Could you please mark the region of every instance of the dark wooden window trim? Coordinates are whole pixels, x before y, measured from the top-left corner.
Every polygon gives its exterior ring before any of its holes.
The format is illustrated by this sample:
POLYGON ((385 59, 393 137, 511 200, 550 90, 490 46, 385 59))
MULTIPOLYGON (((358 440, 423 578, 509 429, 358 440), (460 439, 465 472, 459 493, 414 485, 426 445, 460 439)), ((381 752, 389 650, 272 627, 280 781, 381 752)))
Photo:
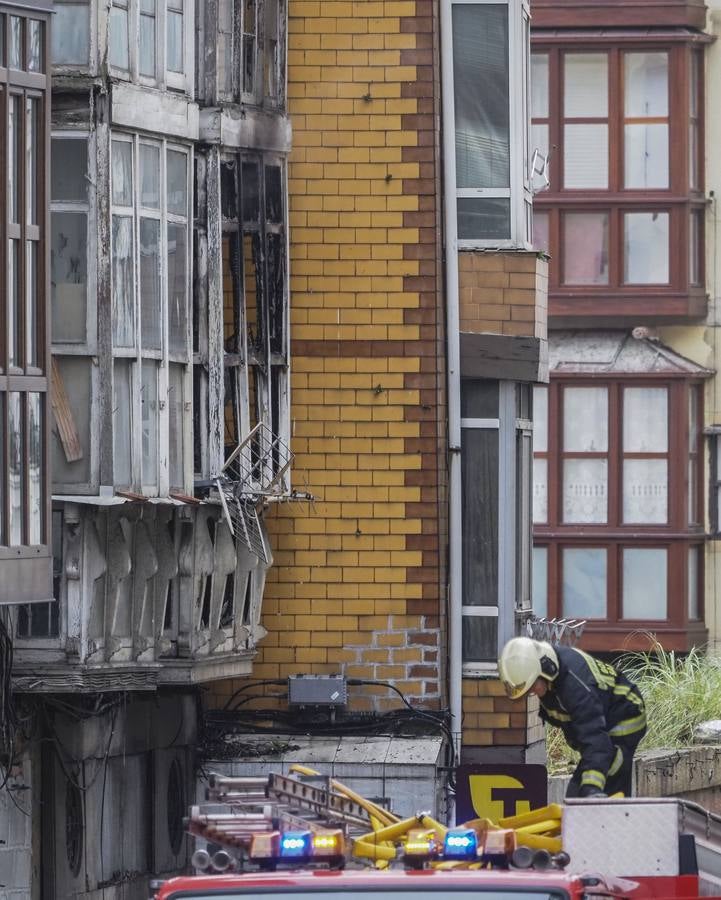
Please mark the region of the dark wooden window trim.
POLYGON ((42 3, 20 6, 0 5, 0 16, 16 16, 22 19, 21 69, 8 68, 10 39, 7 21, 2 22, 4 41, 0 54, 0 118, 3 138, 0 159, 3 182, 7 186, 8 96, 21 96, 18 178, 18 214, 16 222, 11 223, 8 191, 4 190, 0 220, 0 270, 8 277, 8 239, 19 240, 18 297, 17 365, 8 366, 9 338, 8 296, 5 288, 0 293, 0 404, 2 420, 1 475, 2 480, 0 520, 2 527, 0 554, 6 575, 0 588, 0 603, 46 601, 52 597, 51 506, 49 427, 50 419, 49 377, 50 341, 48 324, 49 272, 48 222, 49 186, 50 87, 49 20, 47 4, 42 3), (19 545, 9 545, 10 496, 9 491, 9 454, 13 437, 9 429, 8 397, 11 392, 20 394, 20 414, 25 433, 20 451, 23 462, 22 491, 22 537, 19 545), (40 461, 40 540, 30 543, 30 511, 29 440, 30 394, 40 394, 42 455, 40 461), (25 171, 26 97, 38 100, 36 151, 37 176, 35 186, 37 207, 35 221, 27 221, 27 180, 25 171), (26 281, 26 244, 35 244, 37 257, 35 304, 32 321, 27 321, 26 281), (41 21, 40 73, 27 71, 30 50, 28 20, 41 21), (26 359, 28 327, 35 329, 35 360, 26 359))
MULTIPOLYGON (((700 418, 703 407, 702 385, 699 380, 663 375, 620 375, 613 377, 585 377, 570 375, 553 375, 548 388, 548 452, 534 454, 535 458, 547 460, 547 523, 534 525, 534 548, 547 548, 547 617, 568 615, 563 609, 562 588, 562 555, 564 548, 601 548, 607 551, 607 613, 605 618, 589 620, 583 644, 590 649, 609 650, 647 645, 643 632, 653 632, 667 649, 687 649, 705 635, 703 620, 703 553, 699 554, 698 594, 701 619, 688 618, 688 556, 690 548, 703 545, 705 537, 702 523, 689 524, 687 484, 689 452, 688 428, 673 427, 673 423, 688 423, 688 399, 690 391, 696 391, 698 411, 694 452, 699 460, 703 458, 701 423, 700 418), (669 442, 667 455, 669 486, 667 524, 624 524, 622 520, 623 458, 621 405, 624 387, 668 387, 669 442), (608 515, 606 524, 563 523, 562 492, 563 453, 562 390, 567 387, 604 387, 608 388, 608 454, 569 454, 574 457, 606 457, 608 461, 608 515), (621 551, 625 548, 662 548, 668 551, 667 601, 668 617, 664 620, 635 620, 622 618, 621 602, 622 590, 621 551)), ((696 503, 703 504, 703 473, 697 465, 696 503)))
POLYGON ((703 254, 699 254, 700 272, 693 285, 690 280, 689 251, 691 216, 697 214, 700 226, 699 243, 703 246, 703 225, 705 205, 702 145, 704 141, 702 65, 692 66, 693 55, 702 52, 687 32, 677 41, 639 35, 620 44, 609 44, 610 36, 586 34, 584 42, 571 43, 557 34, 534 33, 533 52, 548 54, 549 100, 548 118, 533 119, 534 124, 549 125, 550 187, 534 196, 534 213, 548 216, 549 284, 549 313, 556 325, 570 324, 581 318, 596 325, 640 318, 670 322, 704 317, 707 308, 704 288, 703 254), (669 59, 669 186, 665 189, 624 189, 623 184, 623 58, 627 52, 666 52, 669 59), (609 177, 607 189, 563 189, 563 54, 607 52, 609 61, 609 177), (610 215, 608 232, 609 282, 604 285, 575 285, 562 283, 563 262, 562 223, 565 212, 606 211, 610 215), (624 212, 666 212, 669 216, 669 281, 663 285, 623 283, 624 212), (698 188, 693 190, 689 186, 690 77, 694 71, 698 78, 697 155, 698 188))

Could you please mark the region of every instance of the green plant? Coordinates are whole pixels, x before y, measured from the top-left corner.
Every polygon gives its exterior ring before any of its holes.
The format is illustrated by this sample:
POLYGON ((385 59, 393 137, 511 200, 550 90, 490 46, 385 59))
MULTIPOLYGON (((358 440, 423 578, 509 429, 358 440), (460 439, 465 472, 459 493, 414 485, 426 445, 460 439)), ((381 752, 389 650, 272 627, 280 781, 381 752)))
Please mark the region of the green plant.
MULTIPOLYGON (((653 639, 652 651, 647 653, 637 652, 626 654, 617 661, 616 666, 639 686, 646 703, 648 729, 639 749, 673 749, 687 746, 692 742, 694 729, 700 723, 707 720, 721 718, 721 664, 715 656, 708 654, 704 648, 694 648, 683 656, 665 650, 653 639)), ((559 729, 547 728, 548 769, 551 774, 562 774, 572 771, 579 757, 566 744, 559 729)))

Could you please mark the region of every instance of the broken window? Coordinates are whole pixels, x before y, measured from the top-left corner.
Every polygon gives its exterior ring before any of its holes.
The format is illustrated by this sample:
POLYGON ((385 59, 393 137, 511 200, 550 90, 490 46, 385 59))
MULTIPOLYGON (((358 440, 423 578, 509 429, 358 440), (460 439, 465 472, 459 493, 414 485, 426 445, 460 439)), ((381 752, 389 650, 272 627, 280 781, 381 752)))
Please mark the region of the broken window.
POLYGON ((185 489, 185 445, 183 415, 185 411, 189 357, 188 310, 189 285, 188 280, 188 151, 162 142, 141 141, 138 136, 116 134, 112 142, 111 180, 112 209, 111 286, 113 313, 114 378, 115 484, 152 494, 185 489))
POLYGON ((249 103, 256 106, 280 107, 284 100, 285 76, 285 27, 286 11, 285 0, 218 0, 206 7, 206 33, 215 36, 217 47, 215 58, 206 60, 205 64, 209 69, 210 78, 206 79, 211 95, 204 98, 213 104, 219 100, 249 103))
POLYGON ((221 180, 224 369, 224 431, 226 460, 247 439, 246 449, 235 459, 246 474, 233 476, 252 482, 253 490, 264 490, 282 476, 285 464, 284 455, 272 447, 273 435, 287 441, 288 426, 287 247, 284 222, 285 204, 284 168, 280 159, 244 154, 238 157, 226 157, 221 164, 221 180))

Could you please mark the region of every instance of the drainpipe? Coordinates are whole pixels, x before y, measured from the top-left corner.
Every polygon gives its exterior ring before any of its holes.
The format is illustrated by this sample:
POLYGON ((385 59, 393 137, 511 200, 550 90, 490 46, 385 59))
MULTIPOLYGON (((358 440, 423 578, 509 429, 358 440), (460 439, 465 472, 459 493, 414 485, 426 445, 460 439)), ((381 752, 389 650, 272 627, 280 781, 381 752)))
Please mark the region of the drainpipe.
POLYGON ((453 83, 452 0, 441 0, 441 79, 445 258, 448 402, 449 531, 448 620, 449 648, 449 698, 454 747, 455 763, 459 763, 462 737, 462 581, 461 457, 459 277, 457 230, 454 92, 453 83))

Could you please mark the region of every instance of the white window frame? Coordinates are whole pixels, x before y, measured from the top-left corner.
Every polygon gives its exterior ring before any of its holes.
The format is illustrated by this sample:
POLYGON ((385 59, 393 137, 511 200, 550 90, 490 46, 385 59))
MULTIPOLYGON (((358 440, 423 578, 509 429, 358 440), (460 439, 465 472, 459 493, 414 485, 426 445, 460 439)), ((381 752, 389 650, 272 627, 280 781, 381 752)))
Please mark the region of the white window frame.
POLYGON ((167 496, 172 488, 188 492, 192 477, 191 415, 183 415, 183 486, 169 485, 169 404, 167 400, 170 386, 169 363, 182 364, 185 368, 182 379, 183 409, 188 411, 192 389, 191 311, 192 261, 191 255, 193 147, 164 139, 151 139, 137 134, 112 130, 111 135, 110 188, 111 203, 110 254, 112 260, 112 219, 115 214, 132 217, 134 248, 133 289, 134 317, 134 347, 112 347, 113 360, 126 359, 130 361, 131 485, 117 485, 126 489, 139 490, 146 496, 167 496), (141 217, 159 221, 161 351, 142 348, 141 325, 139 243, 141 217), (170 353, 167 256, 167 230, 169 224, 184 224, 186 229, 186 307, 185 354, 170 353), (149 359, 158 360, 157 485, 142 484, 142 428, 132 426, 141 423, 142 362, 149 359), (118 206, 112 202, 112 141, 119 141, 130 144, 132 149, 133 207, 118 206), (151 145, 160 148, 160 168, 159 177, 160 209, 154 210, 141 206, 139 153, 141 145, 151 145), (186 157, 186 218, 167 211, 167 155, 168 151, 182 152, 186 157))
MULTIPOLYGON (((458 249, 496 248, 501 249, 518 248, 531 249, 532 201, 530 170, 530 12, 527 0, 443 0, 441 10, 441 27, 449 36, 445 42, 452 54, 452 14, 454 5, 505 5, 508 9, 509 43, 509 141, 510 150, 509 188, 462 188, 447 186, 450 195, 455 195, 457 216, 457 200, 464 198, 510 198, 510 238, 487 239, 457 239, 458 249)), ((451 61, 449 79, 451 83, 443 87, 444 128, 455 132, 455 110, 453 76, 453 66, 451 61)))
MULTIPOLYGON (((87 201, 51 201, 50 206, 51 221, 53 212, 85 213, 86 219, 86 341, 69 343, 55 340, 51 334, 53 356, 65 357, 82 357, 90 359, 90 416, 92 421, 98 414, 99 368, 93 359, 98 353, 97 328, 97 237, 98 231, 97 204, 95 195, 96 173, 97 136, 95 131, 53 129, 50 140, 56 139, 85 141, 87 149, 87 168, 88 196, 87 201)), ((53 492, 62 494, 92 493, 99 484, 99 436, 97 429, 89 428, 89 445, 83 448, 90 458, 88 482, 76 482, 65 484, 53 478, 53 492)))
MULTIPOLYGON (((498 605, 479 606, 461 605, 462 617, 498 617, 497 651, 516 634, 517 586, 516 559, 516 545, 517 433, 521 431, 532 432, 532 422, 516 417, 516 382, 499 381, 498 385, 499 395, 499 418, 461 418, 461 436, 465 430, 474 429, 494 430, 498 432, 498 523, 498 605)), ((480 662, 462 662, 462 675, 492 675, 497 673, 497 660, 480 662)))
POLYGON ((168 0, 156 0, 155 20, 156 24, 155 32, 156 44, 154 76, 141 75, 139 69, 140 35, 140 0, 124 0, 128 6, 128 70, 114 66, 110 59, 109 26, 113 3, 110 4, 105 13, 107 24, 105 31, 108 65, 111 75, 119 79, 162 90, 168 89, 181 92, 192 98, 194 90, 194 5, 192 0, 182 0, 183 30, 183 71, 179 73, 169 71, 167 67, 167 40, 168 0))

